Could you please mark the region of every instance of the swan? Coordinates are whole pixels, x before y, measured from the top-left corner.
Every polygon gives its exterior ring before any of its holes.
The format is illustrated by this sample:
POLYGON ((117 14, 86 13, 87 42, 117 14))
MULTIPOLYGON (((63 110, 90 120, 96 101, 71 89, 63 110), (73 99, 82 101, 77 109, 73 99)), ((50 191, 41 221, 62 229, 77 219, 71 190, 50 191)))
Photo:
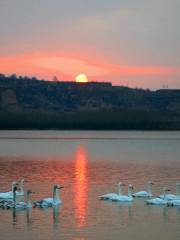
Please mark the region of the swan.
POLYGON ((110 199, 119 195, 122 195, 123 193, 122 187, 126 185, 121 182, 119 182, 118 185, 118 193, 108 193, 100 196, 98 197, 102 200, 112 200, 110 199))
POLYGON ((11 202, 6 201, 8 202, 6 202, 4 207, 7 209, 12 209, 10 208, 19 209, 25 209, 32 208, 32 206, 30 196, 33 193, 32 190, 28 189, 30 190, 27 190, 27 202, 17 202, 16 197, 17 194, 16 189, 13 193, 13 201, 11 202))
POLYGON ((45 198, 41 200, 34 202, 34 206, 37 207, 42 207, 40 208, 46 207, 50 207, 55 206, 61 204, 61 201, 59 197, 59 189, 63 188, 63 186, 58 185, 54 185, 53 190, 53 198, 45 198))
MULTIPOLYGON (((168 200, 180 200, 180 182, 177 182, 176 185, 176 194, 166 194, 165 199, 168 200)), ((163 198, 164 198, 164 195, 161 195, 158 197, 163 198)))
POLYGON ((14 180, 12 183, 12 190, 8 192, 1 192, 0 194, 0 198, 5 199, 12 199, 13 197, 13 191, 15 186, 16 188, 17 184, 14 180))
POLYGON ((167 206, 180 206, 180 200, 170 200, 172 201, 168 201, 167 206))
POLYGON ((147 191, 141 191, 134 193, 133 192, 133 197, 143 197, 141 198, 146 197, 152 197, 153 196, 151 186, 152 188, 153 183, 150 181, 148 181, 147 186, 147 191))
POLYGON ((11 199, 6 198, 8 199, 4 199, 0 200, 0 207, 2 208, 6 208, 7 205, 10 205, 15 204, 16 200, 16 195, 17 187, 14 183, 13 190, 13 199, 9 198, 11 199))
POLYGON ((132 193, 133 187, 133 185, 131 184, 129 184, 128 189, 128 195, 117 195, 112 197, 111 199, 112 201, 125 202, 129 202, 133 201, 132 193))
MULTIPOLYGON (((12 187, 12 190, 7 192, 1 192, 0 194, 0 198, 5 199, 13 199, 13 192, 14 186, 15 186, 19 185, 14 181, 12 183, 11 189, 12 187)), ((24 179, 21 179, 20 182, 20 187, 19 191, 16 191, 16 196, 24 196, 24 188, 23 190, 24 184, 24 179)))
POLYGON ((156 205, 164 205, 168 203, 168 200, 166 200, 166 194, 169 190, 170 192, 170 189, 167 189, 165 186, 163 189, 164 194, 162 195, 164 196, 163 199, 158 197, 159 198, 155 198, 147 200, 146 201, 147 204, 156 205))

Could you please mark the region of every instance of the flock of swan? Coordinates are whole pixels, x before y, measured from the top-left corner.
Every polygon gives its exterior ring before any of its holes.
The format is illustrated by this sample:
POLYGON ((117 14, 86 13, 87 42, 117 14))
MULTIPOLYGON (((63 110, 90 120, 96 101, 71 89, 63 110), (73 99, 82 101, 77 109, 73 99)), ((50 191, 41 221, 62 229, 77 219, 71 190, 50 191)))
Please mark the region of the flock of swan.
POLYGON ((33 193, 31 189, 27 190, 27 200, 26 202, 20 201, 18 201, 17 197, 20 196, 24 196, 24 179, 21 179, 19 184, 14 181, 13 183, 12 181, 12 187, 11 191, 5 192, 0 192, 0 208, 5 209, 26 209, 34 207, 38 207, 42 208, 49 207, 57 206, 57 205, 61 204, 61 200, 59 196, 59 190, 64 187, 59 185, 54 185, 53 188, 53 197, 44 198, 44 199, 36 201, 32 203, 31 200, 30 195, 33 193))
MULTIPOLYGON (((24 196, 24 179, 20 179, 20 183, 12 182, 12 187, 11 191, 5 192, 0 192, 0 208, 5 209, 26 209, 30 208, 35 207, 43 208, 56 206, 61 204, 61 200, 59 196, 59 190, 64 186, 56 185, 53 186, 53 196, 51 197, 36 201, 32 203, 31 200, 30 195, 33 193, 31 189, 27 190, 27 202, 22 201, 18 201, 18 196, 24 196)), ((153 183, 150 181, 148 181, 147 186, 147 191, 133 192, 133 185, 129 183, 128 190, 128 195, 123 195, 123 186, 126 186, 121 182, 118 183, 118 193, 109 193, 99 196, 100 200, 105 200, 121 202, 132 202, 135 197, 144 198, 149 198, 146 201, 147 204, 158 205, 176 206, 180 206, 180 182, 176 182, 176 194, 169 194, 169 189, 165 187, 163 189, 163 194, 158 197, 154 198, 153 199, 152 188, 153 183)))
POLYGON ((176 185, 176 194, 169 194, 170 189, 169 189, 165 187, 163 189, 163 194, 155 198, 153 198, 152 187, 153 183, 150 181, 148 181, 147 185, 147 189, 145 192, 145 190, 133 193, 133 189, 134 189, 132 184, 129 184, 128 189, 128 195, 124 195, 123 193, 123 189, 122 189, 125 185, 121 182, 118 183, 118 193, 108 193, 103 195, 99 197, 102 200, 106 200, 122 202, 132 202, 135 197, 144 198, 149 198, 146 202, 147 204, 156 205, 178 206, 180 206, 180 182, 177 182, 176 185))

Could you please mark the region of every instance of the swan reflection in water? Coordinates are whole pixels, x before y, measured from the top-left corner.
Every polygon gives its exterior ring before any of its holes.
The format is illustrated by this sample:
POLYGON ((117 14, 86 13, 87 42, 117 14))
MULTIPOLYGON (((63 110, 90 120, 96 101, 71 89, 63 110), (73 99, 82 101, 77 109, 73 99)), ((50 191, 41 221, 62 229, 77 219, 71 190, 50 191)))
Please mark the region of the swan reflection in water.
MULTIPOLYGON (((12 224, 15 225, 16 225, 17 221, 18 222, 17 218, 17 214, 21 212, 24 212, 24 210, 26 211, 27 221, 27 223, 31 222, 29 221, 31 214, 32 213, 30 213, 32 209, 19 209, 13 208, 9 210, 12 211, 12 224)), ((24 201, 24 196, 19 196, 18 199, 18 201, 24 201)))
POLYGON ((32 208, 28 208, 26 211, 27 227, 30 228, 31 228, 33 222, 32 218, 33 219, 32 215, 33 217, 32 212, 32 208))
POLYGON ((23 215, 24 221, 26 217, 27 226, 30 227, 32 225, 33 221, 33 217, 32 211, 36 211, 35 216, 37 216, 37 212, 42 211, 47 212, 49 216, 50 215, 52 214, 52 218, 54 226, 57 226, 59 223, 59 216, 60 206, 55 206, 51 209, 42 209, 34 210, 31 208, 24 209, 18 210, 20 209, 13 208, 10 210, 12 213, 12 224, 15 225, 18 223, 18 215, 21 214, 23 215))
POLYGON ((16 209, 14 207, 12 210, 12 223, 14 226, 17 222, 17 218, 16 209))
MULTIPOLYGON (((15 225, 18 223, 18 216, 19 214, 23 214, 23 219, 26 218, 27 225, 28 227, 32 225, 32 209, 29 208, 24 211, 25 210, 17 210, 16 208, 12 208, 10 211, 12 212, 12 224, 15 225)), ((24 223, 24 220, 23 221, 24 223)))
POLYGON ((57 205, 53 207, 53 221, 54 225, 57 225, 59 222, 59 213, 60 207, 61 206, 57 205))
POLYGON ((75 193, 74 200, 75 208, 75 212, 77 224, 77 227, 78 229, 83 227, 86 225, 87 205, 87 194, 88 190, 87 173, 87 155, 86 150, 84 145, 79 145, 76 152, 75 161, 75 189, 74 187, 75 193))
POLYGON ((120 218, 119 221, 124 224, 126 223, 130 223, 132 220, 134 216, 133 206, 132 202, 120 202, 122 203, 117 203, 117 208, 118 206, 117 213, 120 218))
POLYGON ((29 208, 25 210, 18 210, 15 208, 13 208, 11 209, 12 213, 12 224, 14 225, 18 223, 18 214, 21 214, 23 211, 23 216, 26 217, 27 226, 30 226, 32 223, 32 210, 33 209, 29 208))

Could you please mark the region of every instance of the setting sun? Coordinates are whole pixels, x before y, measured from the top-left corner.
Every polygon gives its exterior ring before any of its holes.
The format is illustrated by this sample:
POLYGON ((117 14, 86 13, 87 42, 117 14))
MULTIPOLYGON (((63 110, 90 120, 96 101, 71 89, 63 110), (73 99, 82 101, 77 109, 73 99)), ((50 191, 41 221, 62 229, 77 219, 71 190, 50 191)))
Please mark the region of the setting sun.
POLYGON ((88 79, 86 75, 84 74, 80 74, 76 76, 76 82, 81 83, 87 83, 88 81, 88 79))

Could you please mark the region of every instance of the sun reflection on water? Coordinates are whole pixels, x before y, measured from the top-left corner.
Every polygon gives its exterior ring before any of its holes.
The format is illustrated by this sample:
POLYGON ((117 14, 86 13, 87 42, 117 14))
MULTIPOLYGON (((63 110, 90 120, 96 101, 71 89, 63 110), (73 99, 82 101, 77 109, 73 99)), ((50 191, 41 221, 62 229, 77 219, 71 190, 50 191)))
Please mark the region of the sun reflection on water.
POLYGON ((87 174, 87 154, 84 145, 79 145, 76 152, 75 163, 75 194, 74 201, 76 212, 75 211, 77 223, 77 228, 81 228, 85 226, 86 225, 87 205, 87 193, 88 189, 87 174))

